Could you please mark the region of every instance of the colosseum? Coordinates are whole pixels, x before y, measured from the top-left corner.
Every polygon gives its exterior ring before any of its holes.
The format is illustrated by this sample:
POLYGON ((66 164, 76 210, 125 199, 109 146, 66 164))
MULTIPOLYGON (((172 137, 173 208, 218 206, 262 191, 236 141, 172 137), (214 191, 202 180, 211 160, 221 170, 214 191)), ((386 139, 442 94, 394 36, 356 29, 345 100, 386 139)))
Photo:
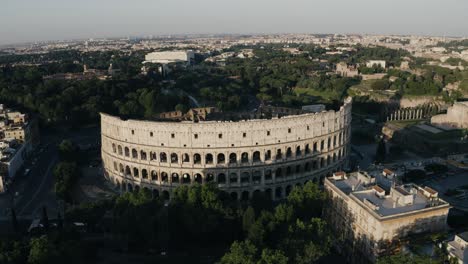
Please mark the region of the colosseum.
POLYGON ((235 121, 151 121, 127 120, 101 113, 102 160, 105 177, 114 184, 122 192, 146 188, 152 191, 153 195, 169 199, 173 189, 180 185, 213 182, 222 190, 228 192, 233 199, 249 199, 257 192, 262 192, 274 199, 282 199, 289 193, 294 185, 302 185, 308 181, 323 182, 325 176, 344 167, 347 161, 349 149, 352 98, 347 98, 338 111, 330 110, 317 113, 305 113, 260 119, 251 119, 235 121))

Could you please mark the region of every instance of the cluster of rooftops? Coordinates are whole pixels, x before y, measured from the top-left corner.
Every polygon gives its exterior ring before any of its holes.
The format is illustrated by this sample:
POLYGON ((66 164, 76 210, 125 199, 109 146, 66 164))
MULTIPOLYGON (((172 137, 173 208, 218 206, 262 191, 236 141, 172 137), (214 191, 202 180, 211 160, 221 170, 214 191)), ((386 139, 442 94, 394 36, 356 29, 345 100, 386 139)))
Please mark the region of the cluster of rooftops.
POLYGON ((412 183, 404 184, 397 184, 398 180, 396 174, 387 168, 382 171, 370 173, 362 171, 352 172, 353 173, 337 172, 327 179, 331 184, 340 190, 342 194, 347 196, 369 210, 375 212, 378 216, 383 217, 393 216, 406 213, 410 213, 440 206, 449 206, 449 204, 438 197, 438 192, 429 187, 422 187, 412 183))

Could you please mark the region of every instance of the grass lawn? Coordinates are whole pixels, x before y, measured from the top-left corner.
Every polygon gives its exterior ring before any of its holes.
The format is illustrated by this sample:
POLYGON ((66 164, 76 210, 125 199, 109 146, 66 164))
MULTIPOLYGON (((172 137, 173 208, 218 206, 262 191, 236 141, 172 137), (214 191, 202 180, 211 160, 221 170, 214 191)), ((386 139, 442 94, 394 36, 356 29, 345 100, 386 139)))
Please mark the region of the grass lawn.
POLYGON ((319 91, 314 89, 306 88, 301 88, 297 87, 293 89, 297 96, 304 95, 306 95, 311 96, 318 97, 322 98, 322 100, 330 102, 331 101, 336 100, 341 98, 341 95, 335 92, 325 91, 319 91))

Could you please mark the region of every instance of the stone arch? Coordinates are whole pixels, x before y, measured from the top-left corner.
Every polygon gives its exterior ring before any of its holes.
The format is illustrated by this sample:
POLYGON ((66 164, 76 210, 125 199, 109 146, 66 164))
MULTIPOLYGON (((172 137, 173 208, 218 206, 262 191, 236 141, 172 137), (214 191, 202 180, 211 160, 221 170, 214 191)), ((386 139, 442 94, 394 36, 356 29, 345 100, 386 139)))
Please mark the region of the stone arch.
POLYGON ((137 178, 139 177, 139 172, 138 168, 134 167, 133 170, 133 176, 137 178))
POLYGON ((271 158, 271 150, 268 150, 266 151, 264 157, 265 155, 265 159, 263 160, 267 161, 265 160, 270 160, 271 158))
POLYGON ((248 172, 242 172, 241 177, 241 183, 249 183, 250 181, 250 173, 248 172))
POLYGON ((129 166, 127 165, 125 168, 125 175, 127 176, 131 176, 132 174, 131 175, 131 170, 129 166))
POLYGON ((306 155, 310 154, 310 148, 309 144, 306 144, 305 147, 305 152, 304 150, 305 154, 306 155))
POLYGON ((272 180, 272 171, 269 169, 268 169, 264 171, 264 179, 267 180, 272 180))
POLYGON ((175 153, 171 153, 171 163, 178 163, 178 155, 175 153))
POLYGON ((190 161, 190 155, 186 153, 185 152, 182 156, 182 162, 185 163, 189 163, 190 161))
POLYGON ((223 153, 219 153, 217 156, 217 163, 220 164, 224 164, 225 162, 225 155, 223 153))
POLYGON ((130 156, 130 151, 128 147, 125 147, 124 152, 125 152, 125 156, 128 157, 130 156))
POLYGON ((243 152, 241 155, 241 163, 248 163, 249 161, 249 154, 247 152, 243 152))
POLYGON ((237 163, 237 154, 235 153, 231 153, 229 156, 229 163, 232 164, 233 164, 237 163))
POLYGON ((224 173, 220 173, 219 175, 218 173, 217 180, 218 184, 225 184, 226 182, 226 175, 224 173))
POLYGON ((182 176, 182 183, 185 184, 189 184, 191 183, 191 179, 189 174, 188 173, 184 173, 182 176))
POLYGON ((252 175, 252 181, 257 184, 259 184, 261 181, 261 172, 257 170, 258 171, 254 171, 252 175))
POLYGON ((277 149, 276 156, 276 158, 274 159, 278 160, 282 159, 282 150, 281 149, 277 149))
POLYGON ((141 174, 142 172, 142 177, 143 179, 147 179, 148 177, 148 173, 146 169, 142 169, 141 174))
POLYGON ((141 160, 147 160, 147 153, 145 151, 141 150, 140 152, 140 156, 141 160))
POLYGON ((118 153, 119 155, 123 155, 122 146, 118 145, 118 153))
POLYGON ((238 181, 238 177, 237 173, 233 172, 229 174, 229 179, 230 183, 237 183, 238 181))
POLYGON ((161 152, 160 155, 160 162, 167 162, 167 154, 165 152, 161 152))
POLYGON ((116 153, 117 152, 117 148, 115 144, 116 143, 112 143, 112 147, 113 153, 116 153))
POLYGON ((252 159, 253 157, 253 162, 259 162, 261 161, 260 152, 261 151, 255 151, 254 153, 253 151, 253 155, 252 159))
POLYGON ((207 173, 206 176, 206 182, 212 182, 216 179, 214 179, 214 174, 212 173, 207 173))
POLYGON ((137 150, 133 148, 132 151, 132 157, 133 159, 137 159, 138 157, 138 151, 137 150))
POLYGON ((201 164, 201 155, 197 153, 195 153, 193 157, 193 163, 196 164, 201 164))
POLYGON ((300 146, 297 146, 296 149, 296 157, 298 157, 302 156, 302 151, 300 146))
POLYGON ((169 182, 168 174, 165 172, 161 172, 161 181, 166 183, 169 182))
MULTIPOLYGON (((202 179, 202 175, 197 173, 197 174, 194 175, 194 182, 201 184, 202 184, 203 180, 202 179)), ((187 175, 189 176, 188 173, 187 175)))
POLYGON ((305 172, 310 171, 311 167, 309 162, 306 162, 304 165, 304 171, 307 171, 305 172))
POLYGON ((124 174, 125 170, 123 164, 119 164, 119 172, 123 174, 124 174))
POLYGON ((150 152, 150 160, 152 161, 157 160, 157 156, 156 152, 150 152))
POLYGON ((205 155, 205 164, 213 164, 213 155, 210 153, 209 153, 205 155))
POLYGON ((174 173, 171 174, 171 182, 174 183, 179 183, 180 181, 179 174, 174 172, 174 173))
POLYGON ((156 171, 154 170, 152 170, 151 173, 151 180, 154 181, 158 180, 158 175, 156 171))
POLYGON ((291 158, 292 156, 292 152, 291 147, 288 147, 286 151, 286 158, 291 158))
POLYGON ((286 177, 291 176, 292 172, 291 166, 287 166, 286 169, 286 177))

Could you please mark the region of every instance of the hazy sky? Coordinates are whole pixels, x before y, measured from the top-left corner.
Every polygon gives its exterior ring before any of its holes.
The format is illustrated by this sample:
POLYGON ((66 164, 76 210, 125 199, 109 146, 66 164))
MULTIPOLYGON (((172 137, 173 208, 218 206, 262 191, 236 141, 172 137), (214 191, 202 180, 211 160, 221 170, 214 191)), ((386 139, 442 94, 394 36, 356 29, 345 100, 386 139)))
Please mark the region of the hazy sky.
POLYGON ((189 33, 346 33, 444 35, 468 36, 468 0, 306 0, 139 0, 0 0, 0 44, 40 40, 55 40, 81 38, 189 33))

